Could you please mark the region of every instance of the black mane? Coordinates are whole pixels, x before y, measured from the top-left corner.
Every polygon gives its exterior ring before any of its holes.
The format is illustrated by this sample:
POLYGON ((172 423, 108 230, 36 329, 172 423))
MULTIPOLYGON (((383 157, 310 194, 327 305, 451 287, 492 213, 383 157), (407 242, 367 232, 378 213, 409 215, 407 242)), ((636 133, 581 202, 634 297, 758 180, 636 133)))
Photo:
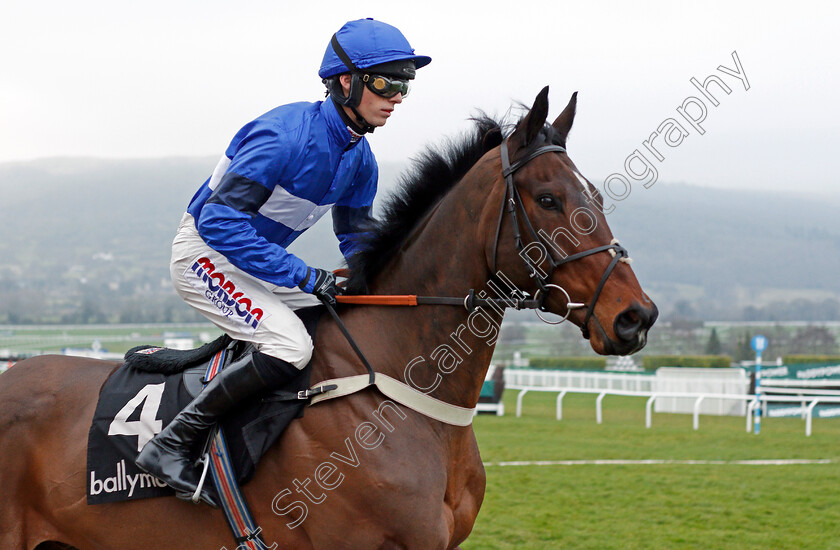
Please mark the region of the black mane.
POLYGON ((450 141, 443 146, 429 149, 413 162, 408 172, 400 177, 398 190, 388 197, 384 205, 383 214, 374 226, 364 244, 364 250, 353 255, 349 262, 351 273, 347 283, 347 292, 351 294, 367 294, 368 285, 394 255, 417 224, 454 186, 485 153, 500 143, 502 134, 502 123, 486 116, 474 118, 475 125, 472 132, 455 142, 450 141))
MULTIPOLYGON (((385 201, 382 216, 371 229, 369 235, 364 241, 364 250, 352 256, 348 266, 351 272, 346 289, 349 294, 366 294, 370 283, 393 257, 421 219, 451 190, 486 152, 500 144, 502 139, 516 126, 482 115, 472 119, 475 124, 473 130, 458 141, 448 141, 442 146, 429 149, 413 162, 408 172, 400 176, 398 189, 385 201)), ((539 136, 528 148, 548 143, 565 146, 565 142, 551 125, 545 124, 539 136)))

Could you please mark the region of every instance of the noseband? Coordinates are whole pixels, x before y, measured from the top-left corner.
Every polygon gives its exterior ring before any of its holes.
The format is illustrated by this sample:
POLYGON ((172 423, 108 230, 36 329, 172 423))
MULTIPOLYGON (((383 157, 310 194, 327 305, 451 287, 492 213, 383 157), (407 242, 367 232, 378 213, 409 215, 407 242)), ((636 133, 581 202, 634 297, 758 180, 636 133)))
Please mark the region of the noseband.
MULTIPOLYGON (((604 272, 588 307, 581 328, 583 337, 589 339, 588 323, 594 312, 595 305, 606 282, 619 261, 629 256, 627 250, 614 240, 608 245, 600 246, 568 256, 558 261, 547 251, 546 256, 550 269, 543 278, 534 265, 521 252, 525 249, 519 225, 517 213, 519 211, 533 242, 543 243, 544 239, 535 231, 526 211, 513 177, 515 172, 540 155, 552 152, 567 152, 564 147, 557 145, 546 145, 536 149, 511 165, 509 158, 507 137, 500 146, 503 175, 506 186, 505 196, 501 206, 494 243, 491 270, 492 276, 496 278, 496 258, 499 239, 505 212, 510 214, 516 249, 528 268, 531 277, 535 279, 538 289, 534 296, 536 303, 533 307, 542 320, 550 324, 558 324, 566 320, 572 310, 587 307, 584 303, 571 302, 568 292, 560 286, 550 282, 555 271, 562 265, 600 252, 609 251, 613 258, 604 272), (566 314, 560 322, 549 322, 540 315, 539 311, 547 312, 545 301, 548 294, 552 288, 558 289, 566 296, 566 314)), ((552 243, 546 243, 549 250, 552 243)))

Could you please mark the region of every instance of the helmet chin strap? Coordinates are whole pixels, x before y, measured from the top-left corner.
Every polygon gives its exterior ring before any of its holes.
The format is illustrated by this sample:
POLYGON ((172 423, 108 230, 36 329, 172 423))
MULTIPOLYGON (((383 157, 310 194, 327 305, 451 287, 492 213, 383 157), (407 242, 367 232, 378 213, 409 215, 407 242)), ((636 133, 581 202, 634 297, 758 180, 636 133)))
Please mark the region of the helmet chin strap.
MULTIPOLYGON (((358 133, 364 134, 365 133, 374 133, 375 127, 369 124, 361 115, 357 110, 355 106, 349 106, 355 116, 356 120, 357 126, 360 130, 358 133)), ((353 128, 354 132, 357 129, 353 128)))
POLYGON ((333 96, 333 100, 336 106, 339 115, 350 131, 360 136, 366 133, 372 133, 375 128, 366 121, 358 112, 355 106, 351 105, 343 104, 339 101, 335 101, 333 96), (344 106, 348 106, 353 113, 356 120, 353 120, 342 107, 344 106))
MULTIPOLYGON (((361 81, 360 76, 362 72, 355 65, 339 43, 335 34, 331 37, 331 45, 335 53, 353 75, 351 81, 350 89, 348 97, 342 97, 344 93, 338 94, 341 90, 337 80, 333 81, 334 88, 328 88, 328 92, 333 98, 338 103, 349 107, 356 118, 356 122, 348 124, 351 129, 359 134, 370 133, 374 133, 375 127, 369 124, 361 115, 356 108, 364 91, 364 85, 361 81), (342 96, 341 98, 335 97, 336 94, 342 96)), ((343 110, 339 109, 343 118, 345 114, 343 110)))

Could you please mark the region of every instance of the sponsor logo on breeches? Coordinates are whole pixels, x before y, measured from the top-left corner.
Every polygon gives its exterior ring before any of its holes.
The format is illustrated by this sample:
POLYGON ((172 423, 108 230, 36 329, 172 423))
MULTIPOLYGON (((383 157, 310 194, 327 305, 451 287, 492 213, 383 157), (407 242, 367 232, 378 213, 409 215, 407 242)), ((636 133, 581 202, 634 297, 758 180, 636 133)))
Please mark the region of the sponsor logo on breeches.
POLYGON ((153 488, 160 488, 167 487, 166 483, 149 474, 142 472, 134 474, 127 474, 125 460, 122 460, 116 464, 116 472, 114 476, 98 479, 95 470, 90 472, 90 476, 89 495, 95 496, 101 493, 114 493, 127 491, 127 498, 134 496, 135 489, 153 488))
POLYGON ((198 290, 225 316, 242 323, 252 333, 258 326, 264 314, 263 309, 256 307, 251 298, 241 291, 237 289, 235 283, 223 273, 218 270, 208 257, 199 257, 185 273, 185 278, 198 290))

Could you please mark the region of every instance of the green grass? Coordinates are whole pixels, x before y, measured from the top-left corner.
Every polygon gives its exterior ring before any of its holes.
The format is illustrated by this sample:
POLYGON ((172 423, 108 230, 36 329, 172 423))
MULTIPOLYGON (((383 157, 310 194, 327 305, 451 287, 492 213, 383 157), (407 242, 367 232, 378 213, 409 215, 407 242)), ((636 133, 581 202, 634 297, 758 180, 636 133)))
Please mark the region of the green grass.
POLYGON ((554 419, 555 394, 528 394, 521 418, 515 418, 515 392, 506 392, 507 417, 479 416, 474 423, 484 463, 509 461, 623 459, 721 460, 770 459, 833 459, 831 464, 769 466, 725 464, 705 465, 668 464, 658 465, 503 466, 487 464, 487 494, 472 534, 463 549, 632 548, 799 548, 840 549, 840 420, 815 418, 812 437, 805 437, 803 420, 789 418, 763 419, 761 435, 746 434, 744 417, 700 416, 700 430, 692 430, 692 415, 654 414, 651 430, 644 427, 644 399, 607 396, 604 401, 604 422, 599 426, 595 421, 595 395, 566 395, 562 422, 554 419))

